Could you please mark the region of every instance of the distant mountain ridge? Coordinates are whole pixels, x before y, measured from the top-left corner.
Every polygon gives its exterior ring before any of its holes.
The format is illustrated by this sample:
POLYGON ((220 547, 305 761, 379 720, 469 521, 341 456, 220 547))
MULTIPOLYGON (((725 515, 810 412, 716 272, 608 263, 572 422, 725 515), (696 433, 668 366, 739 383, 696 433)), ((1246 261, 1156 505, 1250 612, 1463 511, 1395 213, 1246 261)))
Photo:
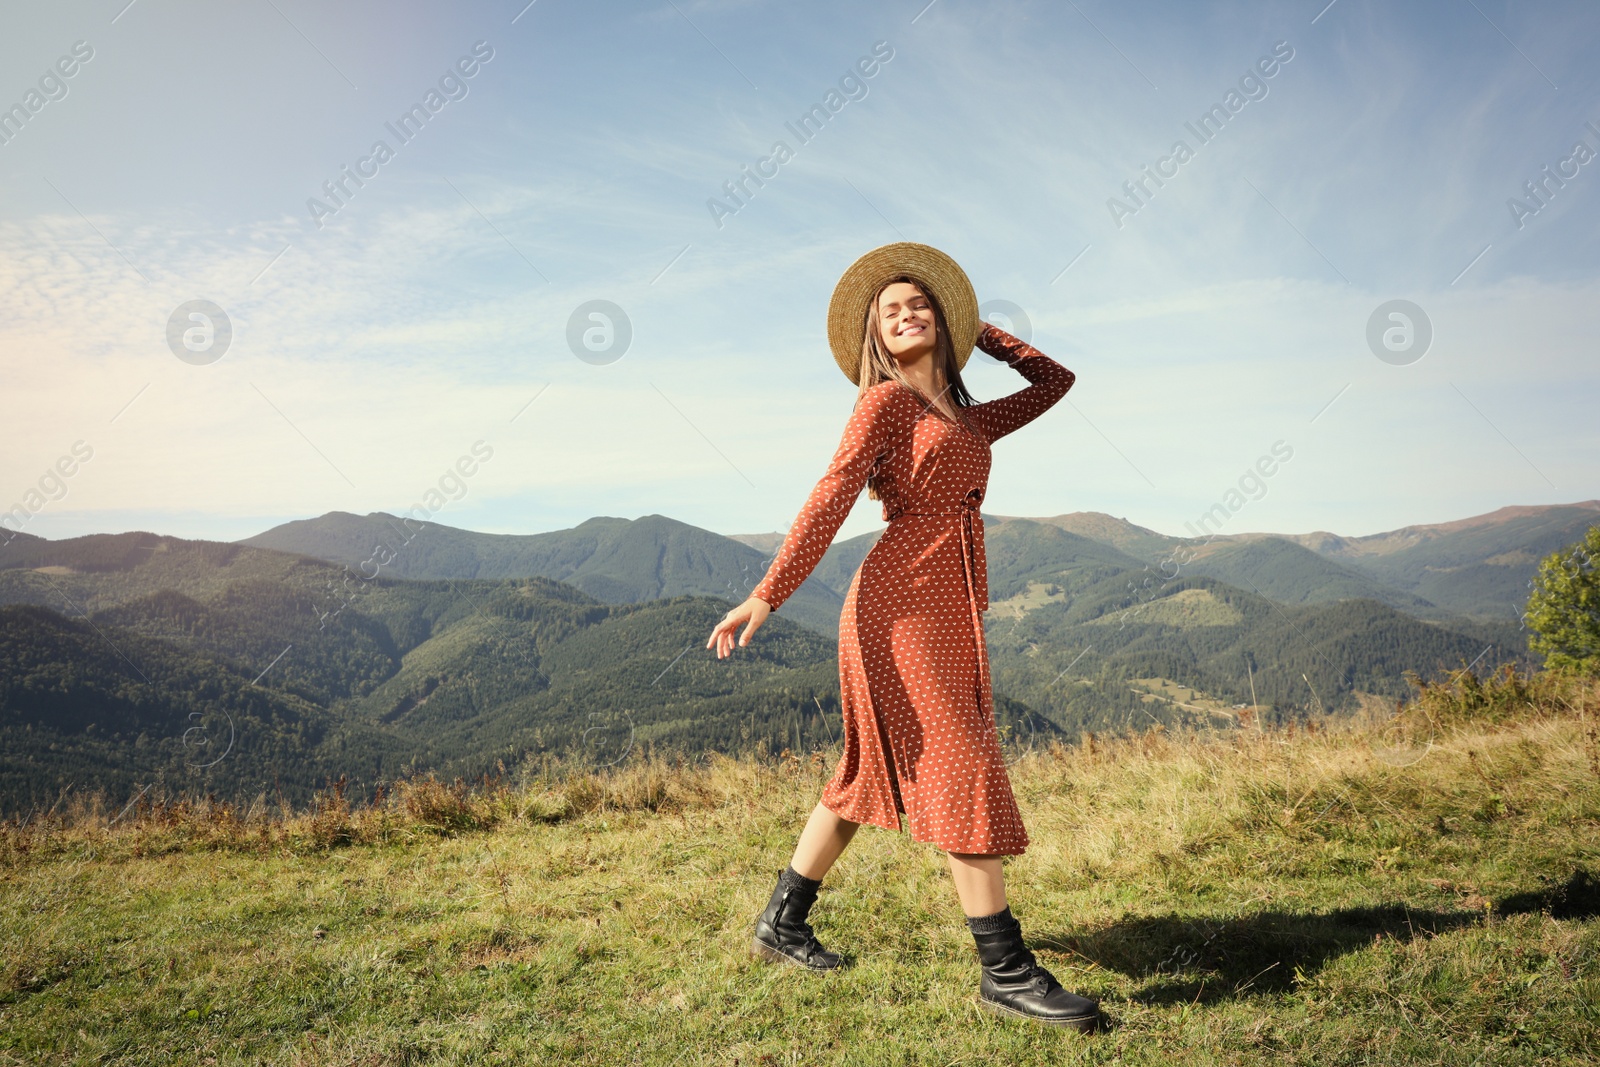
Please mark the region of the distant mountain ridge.
POLYGON ((1281 536, 1323 554, 1353 557, 1385 555, 1403 551, 1450 535, 1527 522, 1542 523, 1553 513, 1573 509, 1594 513, 1590 521, 1600 521, 1600 500, 1588 500, 1565 505, 1510 505, 1488 513, 1442 523, 1413 525, 1375 534, 1347 537, 1323 531, 1294 535, 1248 535, 1253 536, 1281 536))
POLYGON ((1563 505, 1507 506, 1485 514, 1443 523, 1416 525, 1361 537, 1343 537, 1322 531, 1284 538, 1395 590, 1425 599, 1443 612, 1482 616, 1517 617, 1526 603, 1530 582, 1540 558, 1580 539, 1588 527, 1600 521, 1600 499, 1563 505))
MULTIPOLYGON (((787 619, 772 619, 759 644, 720 662, 702 645, 724 606, 708 597, 670 597, 629 604, 604 604, 571 585, 545 578, 440 580, 354 579, 338 564, 244 544, 194 541, 139 532, 55 540, 19 538, 0 550, 0 817, 53 802, 64 787, 102 785, 114 794, 131 795, 154 780, 213 790, 234 799, 275 790, 302 804, 322 782, 345 774, 363 788, 416 769, 473 776, 546 753, 586 751, 608 761, 650 743, 697 752, 767 741, 773 750, 815 744, 838 729, 823 720, 838 700, 833 643, 787 619)), ((1054 728, 1020 708, 1018 721, 1040 731, 1054 728)))
MULTIPOLYGON (((1541 556, 1579 539, 1588 525, 1600 520, 1600 499, 1561 505, 1509 506, 1487 514, 1356 537, 1320 531, 1302 534, 1228 533, 1201 539, 1173 536, 1100 512, 1078 512, 1038 518, 984 514, 990 531, 1018 521, 1056 529, 1105 545, 1169 578, 1175 573, 1216 578, 1252 593, 1287 604, 1330 603, 1353 598, 1372 599, 1424 619, 1517 617, 1526 600, 1529 582, 1541 556)), ((526 535, 486 534, 374 512, 366 516, 334 511, 317 518, 286 523, 239 542, 340 563, 355 572, 423 580, 543 577, 566 582, 607 603, 635 603, 672 596, 716 596, 737 604, 759 583, 785 536, 781 531, 724 536, 660 515, 592 518, 573 528, 526 535)), ((782 611, 789 618, 828 637, 837 637, 837 621, 850 581, 881 529, 835 542, 782 611)))
MULTIPOLYGON (((103 781, 131 794, 156 779, 205 783, 230 792, 281 788, 302 798, 325 777, 345 773, 368 784, 411 768, 472 775, 547 752, 635 743, 725 750, 756 743, 802 751, 837 735, 837 668, 832 638, 847 585, 881 530, 836 542, 760 639, 724 663, 703 648, 712 624, 763 575, 769 558, 750 545, 661 516, 594 518, 572 529, 518 537, 402 523, 392 515, 336 513, 277 527, 240 543, 197 541, 140 532, 49 540, 20 533, 0 548, 0 812, 49 803, 72 782, 103 781)), ((1472 618, 1441 605, 1524 582, 1543 545, 1575 541, 1595 509, 1560 505, 1394 538, 1391 552, 1341 559, 1274 535, 1178 540, 1096 512, 1034 520, 986 515, 991 608, 987 628, 999 720, 1010 738, 1215 721, 1228 724, 1245 701, 1280 719, 1308 708, 1347 709, 1404 693, 1402 673, 1523 657, 1526 637, 1508 611, 1472 618), (1174 546, 1190 550, 1169 567, 1174 546)))
POLYGON ((1171 537, 1102 513, 1084 512, 1034 519, 1110 544, 1161 570, 1215 577, 1284 603, 1317 603, 1367 596, 1430 620, 1462 615, 1484 618, 1516 618, 1527 600, 1529 582, 1541 557, 1581 538, 1587 528, 1600 520, 1600 499, 1567 504, 1506 506, 1493 512, 1442 523, 1413 525, 1376 534, 1348 537, 1324 531, 1301 534, 1246 532, 1214 535, 1207 538, 1171 537))
MULTIPOLYGON (((363 579, 378 576, 416 580, 500 579, 542 577, 565 582, 608 604, 640 603, 675 596, 715 596, 737 603, 743 601, 764 575, 771 556, 731 539, 658 514, 633 520, 596 516, 572 528, 525 535, 483 533, 376 512, 363 516, 333 511, 318 518, 288 522, 236 543, 308 556, 342 565, 363 579)), ((784 608, 789 618, 821 633, 834 636, 843 595, 824 581, 805 584, 784 608)))

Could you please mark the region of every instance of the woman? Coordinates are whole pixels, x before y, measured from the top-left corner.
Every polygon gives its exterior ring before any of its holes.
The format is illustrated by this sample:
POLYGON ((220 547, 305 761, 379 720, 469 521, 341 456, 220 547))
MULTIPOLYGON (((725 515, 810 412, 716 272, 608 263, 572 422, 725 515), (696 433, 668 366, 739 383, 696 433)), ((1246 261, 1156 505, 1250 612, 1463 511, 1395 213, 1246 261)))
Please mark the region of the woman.
POLYGON ((1022 854, 1029 841, 1012 793, 995 726, 982 616, 988 605, 980 505, 986 487, 993 441, 1036 418, 1066 394, 1074 373, 1010 334, 980 320, 971 284, 955 261, 929 246, 902 241, 867 252, 842 275, 829 306, 829 340, 840 368, 859 387, 858 399, 832 463, 813 490, 761 583, 716 625, 707 644, 722 658, 732 653, 735 629, 748 623, 737 643, 742 646, 813 570, 865 484, 889 523, 852 580, 840 617, 839 661, 845 749, 755 929, 752 951, 760 957, 823 971, 841 966, 842 957, 821 947, 806 919, 822 879, 863 821, 898 831, 904 811, 913 838, 946 850, 954 882, 983 966, 978 1003, 991 1010, 1087 1031, 1099 1019, 1095 1002, 1065 991, 1025 945, 1006 900, 1001 856, 1022 854), (1019 371, 1032 384, 1002 399, 976 404, 961 382, 960 371, 974 344, 1019 371))

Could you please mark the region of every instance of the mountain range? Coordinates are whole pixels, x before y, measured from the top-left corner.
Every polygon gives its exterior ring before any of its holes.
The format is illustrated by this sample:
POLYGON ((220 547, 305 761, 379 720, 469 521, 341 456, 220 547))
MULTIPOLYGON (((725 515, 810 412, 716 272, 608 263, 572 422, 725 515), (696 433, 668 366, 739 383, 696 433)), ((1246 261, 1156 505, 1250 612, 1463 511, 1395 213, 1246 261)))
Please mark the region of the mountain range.
MULTIPOLYGON (((1238 533, 1200 538, 1172 537, 1103 513, 1082 512, 1032 519, 984 514, 986 532, 1016 521, 1048 525, 1120 551, 1122 566, 1149 566, 1162 572, 1217 578, 1281 603, 1325 603, 1367 596, 1421 618, 1473 617, 1517 620, 1526 600, 1529 581, 1541 556, 1573 542, 1600 517, 1600 499, 1565 505, 1507 507, 1472 518, 1351 538, 1320 530, 1305 534, 1238 533)), ((362 516, 333 511, 320 517, 286 523, 240 542, 339 563, 360 573, 415 579, 448 579, 541 576, 572 584, 603 601, 621 603, 683 595, 742 600, 758 583, 783 539, 783 533, 719 535, 657 514, 630 520, 599 516, 570 529, 524 535, 489 534, 406 520, 381 512, 362 516)), ((782 610, 789 618, 836 638, 839 611, 852 575, 880 533, 875 531, 836 542, 782 610)))
MULTIPOLYGON (((878 534, 840 540, 754 642, 723 662, 703 647, 713 624, 763 576, 782 534, 724 536, 661 516, 593 518, 571 529, 528 535, 488 534, 374 514, 330 513, 227 544, 140 532, 51 540, 18 533, 0 552, 0 811, 17 813, 56 803, 64 789, 97 788, 129 797, 155 780, 242 797, 274 792, 296 802, 339 775, 361 790, 416 770, 472 777, 558 757, 613 762, 648 746, 692 755, 713 749, 813 750, 838 740, 837 620, 851 578, 878 534)), ((1202 539, 1172 538, 1099 512, 1036 518, 985 516, 992 602, 987 625, 999 725, 1010 752, 1081 731, 1192 723, 1234 724, 1241 706, 1281 719, 1309 709, 1346 710, 1404 695, 1404 673, 1527 657, 1517 616, 1537 560, 1600 520, 1600 501, 1502 510, 1481 517, 1366 536, 1239 534, 1202 539)))

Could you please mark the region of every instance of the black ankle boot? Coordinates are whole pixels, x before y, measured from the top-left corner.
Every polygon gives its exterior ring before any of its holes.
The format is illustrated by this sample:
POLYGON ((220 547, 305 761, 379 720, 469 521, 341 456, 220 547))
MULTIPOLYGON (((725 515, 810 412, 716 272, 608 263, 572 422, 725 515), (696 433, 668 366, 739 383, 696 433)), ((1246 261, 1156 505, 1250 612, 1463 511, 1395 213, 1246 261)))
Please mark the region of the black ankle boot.
POLYGON ((816 971, 832 970, 843 965, 842 957, 823 948, 806 919, 820 887, 820 881, 804 878, 789 866, 780 875, 772 896, 756 923, 752 945, 752 954, 769 961, 792 963, 816 971))
POLYGON ((1048 970, 1038 963, 1023 941, 1019 923, 1007 908, 992 916, 968 917, 982 967, 979 994, 979 1005, 994 1013, 1023 1017, 1054 1026, 1070 1027, 1083 1031, 1094 1031, 1100 1020, 1097 1003, 1065 990, 1048 970))

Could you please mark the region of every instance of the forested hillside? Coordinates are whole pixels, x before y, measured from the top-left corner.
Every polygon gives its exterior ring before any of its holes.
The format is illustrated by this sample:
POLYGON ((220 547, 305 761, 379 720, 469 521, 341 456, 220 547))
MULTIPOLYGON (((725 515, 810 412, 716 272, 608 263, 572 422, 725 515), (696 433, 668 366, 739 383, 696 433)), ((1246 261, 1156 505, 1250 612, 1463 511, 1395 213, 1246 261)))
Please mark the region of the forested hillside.
MULTIPOLYGON (((342 565, 260 548, 134 533, 52 541, 19 537, 0 557, 0 638, 3 807, 30 811, 92 784, 127 797, 157 781, 236 796, 268 789, 301 802, 320 784, 344 775, 358 795, 411 770, 475 777, 549 755, 616 764, 650 750, 688 753, 810 751, 839 738, 836 642, 777 613, 751 644, 720 662, 703 645, 730 600, 698 595, 609 604, 552 578, 410 581, 356 576, 342 565)), ((988 538, 991 607, 987 623, 999 728, 1013 754, 1078 732, 1196 721, 1231 729, 1249 718, 1283 721, 1314 711, 1347 711, 1403 693, 1407 668, 1425 672, 1520 655, 1516 639, 1467 620, 1452 628, 1422 622, 1373 599, 1286 605, 1207 577, 1171 577, 1107 544, 1043 523, 1012 520, 995 524, 988 538)), ((847 581, 872 539, 835 544, 818 580, 847 581)))

